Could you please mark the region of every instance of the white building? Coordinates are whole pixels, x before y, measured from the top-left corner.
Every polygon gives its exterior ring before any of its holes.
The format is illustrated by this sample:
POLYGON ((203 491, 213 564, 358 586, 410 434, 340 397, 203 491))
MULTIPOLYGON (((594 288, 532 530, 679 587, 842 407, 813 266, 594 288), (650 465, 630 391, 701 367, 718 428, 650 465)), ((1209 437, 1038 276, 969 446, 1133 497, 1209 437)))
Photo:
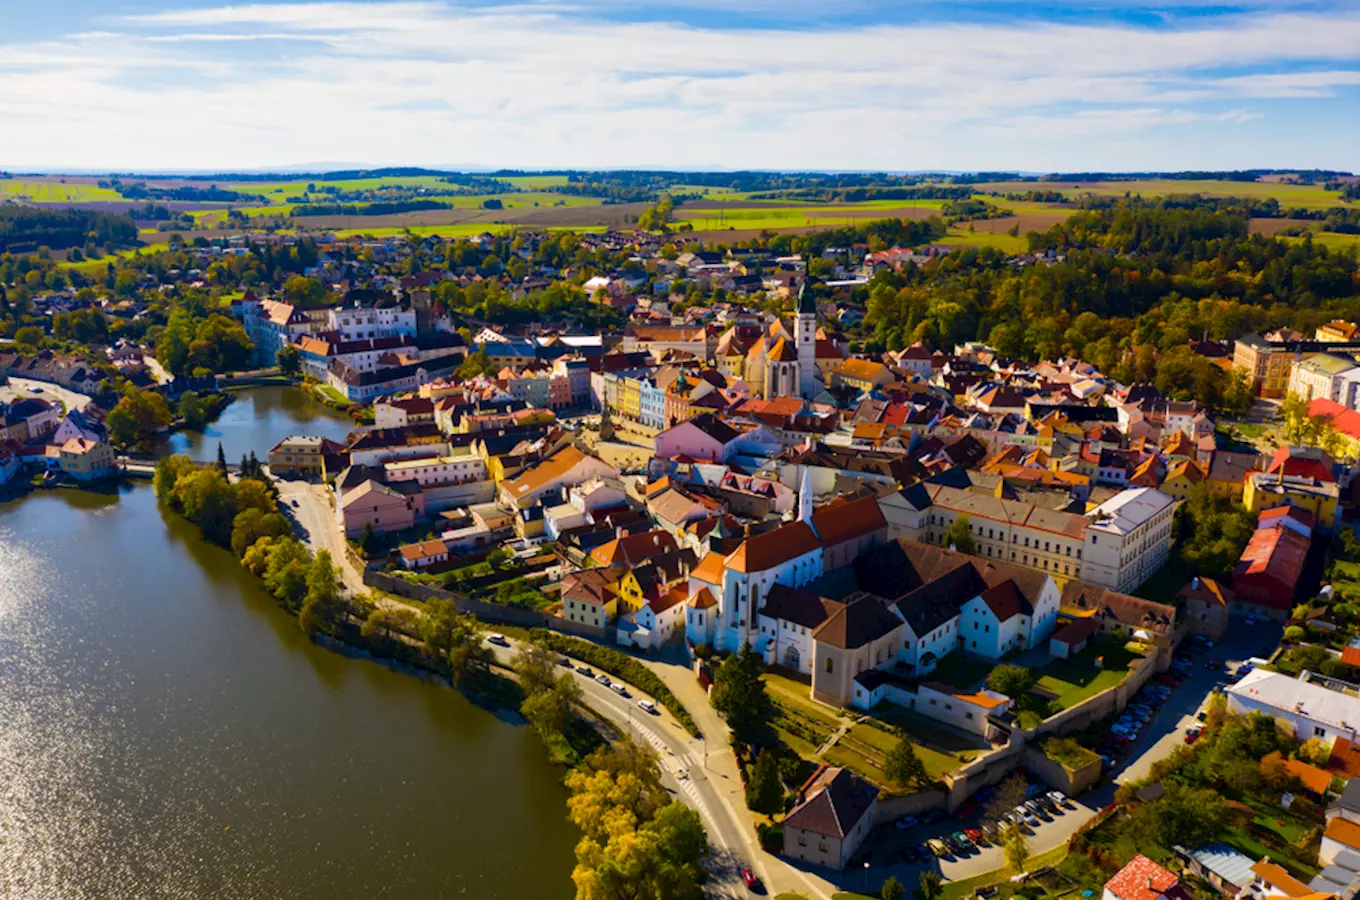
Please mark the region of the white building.
POLYGON ((1175 500, 1151 488, 1125 490, 1086 514, 1084 553, 1080 568, 1080 581, 1106 587, 1125 593, 1133 591, 1164 564, 1169 552, 1175 500))
POLYGON ((1300 742, 1316 737, 1327 743, 1341 736, 1355 743, 1360 725, 1360 698, 1334 690, 1317 681, 1317 676, 1310 672, 1304 672, 1297 678, 1261 669, 1255 669, 1239 682, 1226 688, 1230 711, 1237 714, 1261 712, 1290 726, 1300 742))

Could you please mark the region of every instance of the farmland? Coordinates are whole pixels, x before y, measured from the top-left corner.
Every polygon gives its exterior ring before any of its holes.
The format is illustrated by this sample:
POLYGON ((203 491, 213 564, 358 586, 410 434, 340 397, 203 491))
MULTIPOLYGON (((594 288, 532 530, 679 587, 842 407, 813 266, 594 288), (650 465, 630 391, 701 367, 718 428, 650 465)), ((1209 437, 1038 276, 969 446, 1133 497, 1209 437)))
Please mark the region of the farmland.
POLYGON ((975 185, 979 193, 1024 193, 1030 191, 1059 191, 1073 201, 1084 195, 1109 196, 1140 195, 1146 197, 1196 193, 1214 197, 1246 197, 1260 199, 1275 199, 1285 208, 1323 209, 1342 205, 1339 192, 1329 191, 1318 185, 1301 185, 1272 182, 1252 182, 1165 179, 1157 180, 1074 182, 1045 181, 1041 182, 992 182, 975 185))
MULTIPOLYGON (((518 175, 502 178, 519 190, 502 194, 454 195, 459 185, 432 174, 332 180, 298 178, 274 181, 222 180, 215 185, 253 198, 240 203, 172 202, 166 204, 193 217, 196 229, 185 236, 216 236, 228 232, 228 208, 243 214, 252 227, 282 227, 378 236, 405 232, 452 237, 517 228, 592 231, 630 226, 651 203, 605 203, 603 198, 558 194, 544 189, 567 183, 566 175, 518 175), (447 203, 449 208, 376 215, 291 216, 296 206, 287 199, 309 193, 315 202, 328 202, 326 187, 349 193, 389 188, 420 192, 418 196, 447 203), (500 208, 485 209, 488 200, 500 208)), ((976 185, 974 196, 1010 214, 1002 217, 953 223, 940 245, 992 248, 1011 254, 1026 251, 1029 231, 1043 232, 1068 218, 1083 197, 1199 193, 1211 196, 1275 197, 1285 208, 1324 209, 1343 205, 1338 193, 1318 186, 1260 182, 1165 180, 1066 182, 994 182, 976 185), (1047 202, 1005 199, 1001 193, 1056 191, 1063 199, 1047 202)), ((689 239, 727 241, 755 238, 764 232, 800 233, 848 226, 879 218, 923 219, 942 214, 947 201, 939 199, 876 199, 853 202, 822 202, 782 199, 753 200, 751 192, 680 183, 671 188, 676 195, 699 196, 676 207, 674 222, 687 227, 689 239)), ((96 177, 21 176, 0 181, 0 200, 13 198, 23 202, 79 205, 109 210, 125 209, 135 204, 112 189, 98 186, 96 177)), ((1314 230, 1314 240, 1339 250, 1360 245, 1357 236, 1318 232, 1319 221, 1303 219, 1253 219, 1252 231, 1272 236, 1292 226, 1314 230)), ((206 187, 213 182, 168 178, 146 180, 149 185, 167 187, 206 187)), ((144 229, 143 240, 153 244, 168 241, 167 234, 144 229)))

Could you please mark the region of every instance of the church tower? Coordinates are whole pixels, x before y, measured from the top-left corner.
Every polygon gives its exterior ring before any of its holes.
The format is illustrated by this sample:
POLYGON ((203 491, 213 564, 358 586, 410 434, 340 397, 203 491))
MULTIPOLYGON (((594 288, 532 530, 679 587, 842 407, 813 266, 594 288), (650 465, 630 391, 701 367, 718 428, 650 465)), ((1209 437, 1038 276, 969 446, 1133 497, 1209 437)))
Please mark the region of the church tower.
POLYGON ((800 395, 807 400, 811 400, 821 392, 816 364, 816 303, 809 285, 810 277, 805 266, 804 279, 799 291, 797 311, 795 317, 795 337, 800 380, 800 395))

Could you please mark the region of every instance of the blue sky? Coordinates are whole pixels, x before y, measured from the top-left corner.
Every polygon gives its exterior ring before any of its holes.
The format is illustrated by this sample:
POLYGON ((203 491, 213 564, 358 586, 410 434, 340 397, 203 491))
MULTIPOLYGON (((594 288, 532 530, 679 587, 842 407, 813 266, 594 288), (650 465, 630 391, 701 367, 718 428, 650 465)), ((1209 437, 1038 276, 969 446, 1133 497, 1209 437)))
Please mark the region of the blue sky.
POLYGON ((1360 170, 1360 5, 1353 0, 1141 3, 936 0, 516 0, 224 3, 219 0, 59 0, 7 4, 0 43, 0 167, 22 170, 252 169, 312 164, 545 167, 619 167, 921 170, 1133 170, 1312 167, 1360 170))

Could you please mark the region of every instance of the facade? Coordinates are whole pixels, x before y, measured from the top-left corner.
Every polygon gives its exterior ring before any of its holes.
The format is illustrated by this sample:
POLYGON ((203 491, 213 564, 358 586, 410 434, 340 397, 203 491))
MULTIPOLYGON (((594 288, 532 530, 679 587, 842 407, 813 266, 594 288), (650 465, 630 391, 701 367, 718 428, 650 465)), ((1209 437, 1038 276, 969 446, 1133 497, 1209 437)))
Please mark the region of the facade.
POLYGON ((1237 339, 1234 346, 1233 367, 1246 372, 1250 375, 1254 393, 1264 398, 1280 398, 1287 392, 1294 353, 1282 344, 1269 342, 1259 334, 1253 333, 1237 339))
POLYGON ((386 533, 405 530, 412 527, 418 519, 424 516, 424 496, 418 492, 407 495, 377 481, 369 479, 356 487, 343 493, 337 505, 337 517, 348 538, 359 537, 370 526, 375 533, 386 533))
POLYGON ((877 820, 878 789, 846 770, 823 765, 799 790, 797 803, 783 820, 784 838, 783 856, 839 871, 845 868, 877 820))
POLYGON ((281 441, 268 451, 268 463, 271 473, 277 476, 289 476, 322 477, 339 473, 345 448, 336 442, 318 436, 291 436, 281 441))
POLYGON ((1307 402, 1317 399, 1328 399, 1354 409, 1354 397, 1347 397, 1345 387, 1356 383, 1355 376, 1360 374, 1360 369, 1352 358, 1336 354, 1322 353, 1292 363, 1288 393, 1295 394, 1307 402))
POLYGON ((512 508, 525 509, 536 505, 545 497, 566 487, 577 485, 597 477, 618 478, 620 474, 617 469, 592 456, 588 456, 573 446, 566 446, 553 455, 515 477, 501 481, 499 495, 502 502, 512 508))
POLYGON ((91 481, 110 476, 117 471, 117 461, 115 451, 111 445, 97 441, 91 441, 84 438, 72 438, 60 445, 59 462, 60 471, 78 481, 91 481))
POLYGON ((1338 738, 1354 740, 1356 732, 1351 723, 1360 722, 1360 698, 1332 689, 1314 681, 1311 672, 1304 672, 1297 678, 1261 669, 1255 669, 1240 681, 1225 688, 1231 713, 1243 715, 1256 711, 1270 716, 1291 728, 1298 741, 1316 738, 1328 743, 1338 738))
POLYGON ((1252 473, 1246 480, 1242 502, 1248 511, 1255 513, 1281 506, 1290 505, 1305 509, 1314 514, 1320 528, 1330 530, 1335 527, 1338 514, 1340 492, 1337 484, 1306 476, 1277 475, 1265 472, 1252 473))

